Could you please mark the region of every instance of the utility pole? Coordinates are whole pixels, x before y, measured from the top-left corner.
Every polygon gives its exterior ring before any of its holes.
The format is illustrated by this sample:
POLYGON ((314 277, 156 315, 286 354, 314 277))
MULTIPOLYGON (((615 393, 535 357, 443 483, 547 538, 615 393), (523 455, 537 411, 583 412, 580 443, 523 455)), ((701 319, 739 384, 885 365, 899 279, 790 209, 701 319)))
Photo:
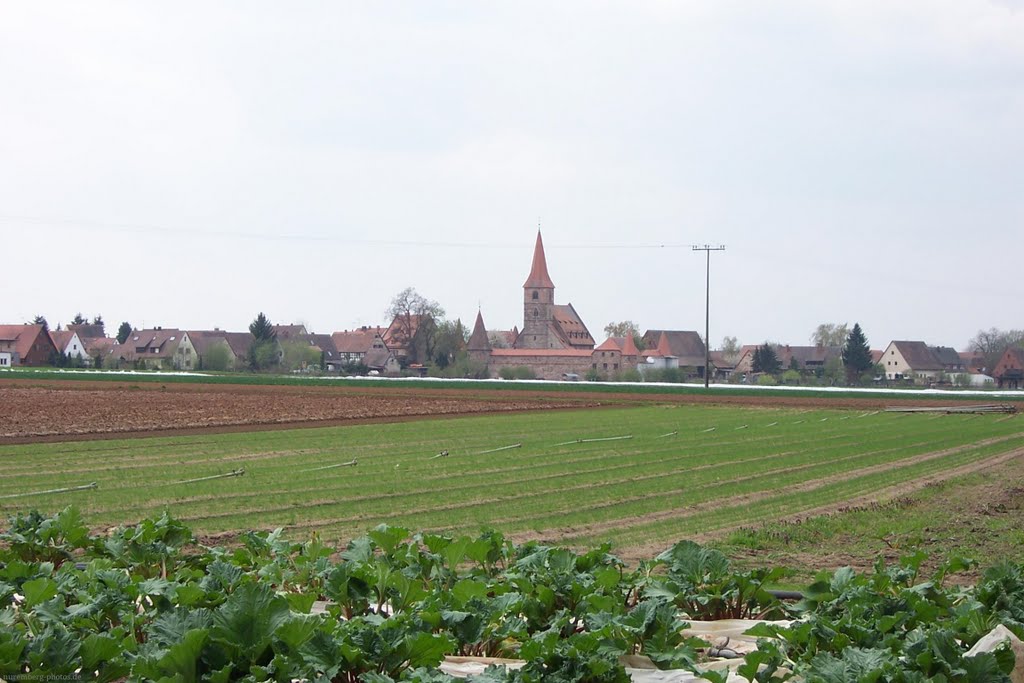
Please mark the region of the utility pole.
POLYGON ((710 356, 709 316, 710 288, 710 253, 713 251, 725 251, 725 245, 712 246, 704 243, 704 245, 692 245, 692 251, 704 251, 706 254, 706 304, 705 337, 705 361, 704 384, 705 388, 709 388, 710 356))

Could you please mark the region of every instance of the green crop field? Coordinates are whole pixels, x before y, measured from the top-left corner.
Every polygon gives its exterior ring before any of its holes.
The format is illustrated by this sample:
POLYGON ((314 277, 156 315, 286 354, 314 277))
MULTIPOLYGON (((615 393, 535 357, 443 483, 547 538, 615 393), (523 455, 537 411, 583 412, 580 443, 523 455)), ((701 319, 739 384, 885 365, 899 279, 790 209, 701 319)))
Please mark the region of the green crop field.
POLYGON ((611 540, 619 549, 661 547, 681 538, 705 538, 765 521, 819 512, 854 501, 892 496, 931 480, 970 471, 1024 449, 1024 418, 1015 416, 868 413, 852 411, 676 406, 551 412, 269 432, 0 446, 0 515, 33 508, 51 512, 74 504, 94 528, 129 523, 167 510, 203 534, 285 526, 293 538, 315 530, 328 539, 349 539, 383 522, 420 530, 468 532, 491 526, 519 539, 537 538, 584 546, 611 540), (29 496, 23 494, 93 483, 97 489, 29 496), (230 472, 244 467, 244 476, 187 483, 175 482, 230 472), (522 447, 482 453, 517 443, 522 447), (355 466, 329 467, 356 460, 355 466))

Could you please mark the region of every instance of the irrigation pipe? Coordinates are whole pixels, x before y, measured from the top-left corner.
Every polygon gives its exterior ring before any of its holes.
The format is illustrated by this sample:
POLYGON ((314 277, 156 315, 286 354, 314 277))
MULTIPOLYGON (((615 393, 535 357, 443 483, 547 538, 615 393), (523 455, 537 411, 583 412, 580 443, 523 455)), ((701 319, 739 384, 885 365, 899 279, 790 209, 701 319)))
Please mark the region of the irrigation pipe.
POLYGON ((776 422, 769 423, 769 424, 765 426, 770 427, 778 425, 779 424, 776 420, 776 422))
POLYGON ((700 433, 705 433, 715 431, 716 427, 712 427, 701 431, 703 432, 700 433))
POLYGON ((310 469, 301 470, 300 473, 306 473, 320 471, 337 468, 357 465, 357 459, 352 460, 347 462, 328 465, 310 469))
POLYGON ((623 436, 581 439, 555 444, 556 447, 561 446, 582 443, 603 442, 608 441, 632 439, 633 435, 627 435, 623 436))
POLYGON ((85 485, 40 491, 18 493, 2 495, 0 499, 6 499, 31 496, 62 493, 93 489, 97 489, 99 485, 95 482, 85 485))
POLYGON ((431 460, 443 457, 446 457, 450 454, 446 448, 445 450, 443 450, 437 454, 427 459, 431 460))
POLYGON ((742 425, 734 429, 736 430, 736 431, 749 428, 748 427, 748 425, 742 425))
POLYGON ((243 476, 245 473, 244 467, 231 471, 227 473, 196 478, 172 482, 171 485, 193 483, 210 480, 243 476))
POLYGON ((678 435, 678 430, 672 432, 655 437, 659 439, 668 437, 678 435))
POLYGON ((501 447, 482 451, 478 452, 477 455, 493 453, 512 449, 521 448, 522 444, 520 443, 510 445, 501 447))

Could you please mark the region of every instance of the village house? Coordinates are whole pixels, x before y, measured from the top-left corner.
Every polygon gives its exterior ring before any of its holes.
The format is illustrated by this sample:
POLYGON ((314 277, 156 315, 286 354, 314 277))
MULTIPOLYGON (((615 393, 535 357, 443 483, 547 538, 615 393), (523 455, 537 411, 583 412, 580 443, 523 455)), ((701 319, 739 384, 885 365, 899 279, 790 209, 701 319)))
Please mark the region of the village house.
POLYGON ((652 369, 680 369, 687 378, 699 377, 703 379, 705 366, 705 346, 699 333, 694 331, 674 330, 660 330, 652 329, 646 331, 642 339, 645 348, 640 354, 644 364, 640 365, 641 370, 652 369))
POLYGON ((1017 346, 1011 346, 1004 351, 993 371, 993 376, 999 388, 1014 389, 1021 389, 1024 385, 1024 348, 1017 346))
POLYGON ((210 369, 208 359, 213 357, 209 354, 223 353, 227 360, 227 370, 239 370, 248 367, 248 355, 254 338, 250 332, 229 332, 216 328, 212 330, 187 330, 186 332, 196 352, 197 358, 196 369, 210 369), (216 349, 223 349, 223 351, 213 351, 216 349))
POLYGON ((0 368, 22 365, 27 366, 42 366, 49 365, 52 359, 58 352, 53 340, 42 325, 32 324, 23 325, 0 325, 0 368))
POLYGON ((197 368, 198 356, 187 332, 179 329, 167 329, 158 327, 144 330, 134 330, 120 347, 120 358, 125 362, 149 369, 161 369, 192 370, 197 368))
POLYGON ((90 364, 92 360, 88 353, 84 344, 75 331, 51 331, 50 336, 58 353, 66 357, 75 359, 83 364, 90 364))
POLYGON ((91 364, 101 368, 105 361, 113 352, 118 343, 115 338, 107 337, 89 337, 81 339, 87 355, 91 360, 91 364))
POLYGON ((306 339, 311 347, 320 354, 320 360, 319 365, 322 371, 329 372, 340 372, 343 365, 339 358, 339 354, 333 341, 332 335, 311 333, 307 335, 306 339))
POLYGON ((883 352, 881 363, 887 380, 902 380, 917 377, 930 380, 936 378, 942 370, 941 364, 923 341, 892 341, 883 352))
POLYGON ((356 330, 334 332, 331 337, 338 354, 338 359, 342 366, 363 363, 364 358, 372 351, 388 351, 383 335, 388 331, 384 328, 363 326, 356 330))

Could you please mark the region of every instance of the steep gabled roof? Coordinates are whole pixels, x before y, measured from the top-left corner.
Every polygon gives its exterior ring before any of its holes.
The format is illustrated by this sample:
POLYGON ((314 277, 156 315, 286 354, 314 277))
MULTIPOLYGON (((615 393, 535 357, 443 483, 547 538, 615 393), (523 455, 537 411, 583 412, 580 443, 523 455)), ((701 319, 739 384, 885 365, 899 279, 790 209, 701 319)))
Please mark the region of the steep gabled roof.
POLYGON ((363 365, 370 369, 381 370, 385 369, 388 361, 394 359, 394 353, 387 349, 370 349, 365 355, 362 360, 363 365))
POLYGON ((60 353, 64 353, 68 345, 76 333, 72 331, 51 331, 49 333, 54 345, 60 353))
POLYGON ((549 288, 553 289, 554 285, 548 273, 545 254, 541 234, 539 230, 538 231, 530 274, 523 286, 525 288, 549 288))
POLYGON ((595 341, 591 334, 574 308, 571 303, 566 305, 556 305, 552 306, 553 311, 555 330, 560 338, 565 344, 575 347, 593 348, 595 341))
POLYGON ((489 337, 482 318, 482 313, 478 311, 473 331, 468 341, 467 350, 472 351, 487 351, 491 350, 491 345, 489 341, 489 337))
POLYGON ((922 341, 893 341, 892 343, 898 350, 910 368, 915 371, 932 370, 941 370, 943 367, 930 348, 922 341))
POLYGON ((0 325, 0 340, 15 342, 15 350, 19 357, 24 360, 32 350, 32 347, 41 334, 49 341, 52 346, 53 341, 48 334, 43 334, 43 325, 28 324, 23 325, 0 325))
POLYGON ((622 354, 625 356, 638 356, 640 352, 631 334, 627 334, 623 339, 622 350, 622 354))
POLYGON ((644 356, 673 356, 680 359, 680 365, 703 365, 705 358, 705 347, 700 335, 694 331, 664 330, 647 330, 643 336, 643 340, 649 349, 653 349, 653 352, 644 352, 644 356))
POLYGON ((272 327, 279 340, 286 340, 295 337, 305 337, 308 333, 304 325, 300 324, 294 324, 290 325, 273 325, 272 327))
POLYGON ((937 360, 945 369, 958 369, 963 366, 963 362, 958 352, 951 347, 936 346, 929 348, 937 360))
POLYGON ((364 327, 357 330, 336 332, 331 335, 335 348, 339 353, 354 354, 364 354, 372 350, 374 340, 379 336, 383 339, 383 334, 387 331, 383 328, 375 327, 364 327))
POLYGON ((622 349, 621 347, 622 337, 610 337, 594 349, 596 351, 615 351, 621 353, 622 349))
POLYGON ((322 334, 309 334, 307 338, 312 346, 319 349, 325 356, 327 360, 335 360, 339 355, 333 340, 332 335, 322 334))
POLYGON ((143 330, 134 330, 123 345, 135 353, 139 353, 138 349, 142 349, 142 353, 148 358, 160 358, 172 356, 178 345, 185 334, 181 329, 155 328, 143 330), (158 352, 149 352, 150 348, 157 348, 158 352))

